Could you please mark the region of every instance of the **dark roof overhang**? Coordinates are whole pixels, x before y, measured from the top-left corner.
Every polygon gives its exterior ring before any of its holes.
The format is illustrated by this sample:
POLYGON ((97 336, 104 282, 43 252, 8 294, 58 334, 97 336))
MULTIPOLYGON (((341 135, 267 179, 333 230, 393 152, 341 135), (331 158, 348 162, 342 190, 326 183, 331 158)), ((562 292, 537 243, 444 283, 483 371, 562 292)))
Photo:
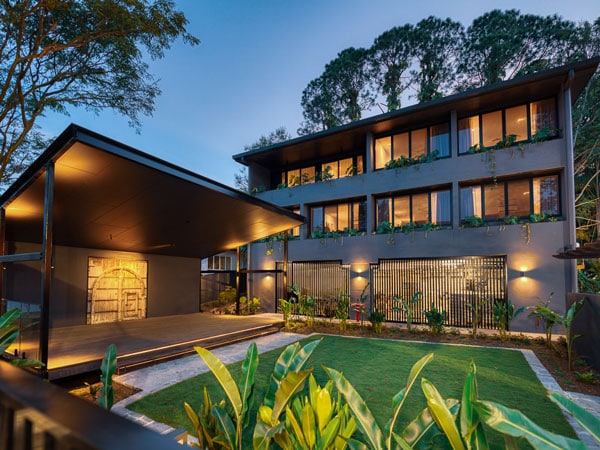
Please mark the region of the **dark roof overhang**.
POLYGON ((46 169, 48 163, 54 162, 53 242, 57 245, 201 258, 304 224, 303 217, 226 186, 76 125, 70 125, 0 198, 0 206, 6 210, 6 241, 42 243, 46 169))
POLYGON ((456 110, 460 115, 467 115, 474 112, 496 109, 508 105, 522 103, 523 99, 536 99, 557 95, 569 82, 572 101, 576 100, 596 70, 600 62, 600 58, 594 58, 483 87, 459 93, 446 97, 418 104, 383 114, 367 118, 313 134, 303 136, 284 142, 234 155, 233 160, 248 166, 254 164, 272 169, 288 166, 319 158, 335 157, 365 149, 367 134, 381 135, 406 127, 413 127, 416 122, 424 126, 448 119, 450 111, 456 110))

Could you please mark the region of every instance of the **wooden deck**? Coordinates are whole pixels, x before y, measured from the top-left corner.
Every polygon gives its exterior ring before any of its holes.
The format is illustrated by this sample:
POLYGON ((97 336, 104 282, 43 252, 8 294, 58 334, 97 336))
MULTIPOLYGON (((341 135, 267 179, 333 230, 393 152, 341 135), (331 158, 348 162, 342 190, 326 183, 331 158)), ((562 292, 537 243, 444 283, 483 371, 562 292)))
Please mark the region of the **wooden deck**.
POLYGON ((208 313, 191 314, 134 320, 103 324, 53 328, 50 333, 48 374, 51 380, 80 374, 98 370, 107 347, 112 343, 116 344, 120 371, 129 370, 135 367, 192 353, 195 345, 212 348, 278 331, 283 324, 280 314, 260 314, 252 316, 215 315, 208 313))

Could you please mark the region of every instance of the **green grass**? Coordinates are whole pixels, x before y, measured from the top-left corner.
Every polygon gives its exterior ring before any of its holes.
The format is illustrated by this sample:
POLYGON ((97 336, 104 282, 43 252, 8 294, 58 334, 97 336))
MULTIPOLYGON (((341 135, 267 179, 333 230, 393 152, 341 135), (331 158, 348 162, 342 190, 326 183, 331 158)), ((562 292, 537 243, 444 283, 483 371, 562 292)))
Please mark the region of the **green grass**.
MULTIPOLYGON (((557 406, 547 399, 545 390, 520 352, 512 350, 409 342, 399 342, 391 340, 325 336, 311 357, 308 367, 314 367, 314 373, 318 383, 324 385, 328 378, 323 369, 324 365, 343 372, 365 400, 382 429, 392 413, 391 399, 405 384, 408 373, 413 364, 424 355, 431 352, 435 353, 435 358, 425 368, 421 375, 431 381, 444 397, 460 399, 464 380, 471 360, 476 362, 479 399, 494 401, 521 411, 535 422, 549 431, 571 437, 577 437, 557 406)), ((157 421, 192 431, 183 407, 184 400, 196 408, 200 403, 203 387, 207 386, 214 402, 226 397, 211 372, 195 377, 148 396, 130 405, 129 409, 145 415, 157 421)), ((256 376, 256 405, 261 403, 273 365, 282 349, 278 349, 260 355, 259 367, 256 376)), ((399 431, 414 418, 427 406, 418 382, 411 392, 397 422, 399 431)), ((239 378, 241 363, 237 363, 229 367, 235 379, 239 378)), ((503 439, 496 434, 492 443, 494 448, 504 448, 503 439)), ((245 438, 251 438, 251 425, 245 438)))

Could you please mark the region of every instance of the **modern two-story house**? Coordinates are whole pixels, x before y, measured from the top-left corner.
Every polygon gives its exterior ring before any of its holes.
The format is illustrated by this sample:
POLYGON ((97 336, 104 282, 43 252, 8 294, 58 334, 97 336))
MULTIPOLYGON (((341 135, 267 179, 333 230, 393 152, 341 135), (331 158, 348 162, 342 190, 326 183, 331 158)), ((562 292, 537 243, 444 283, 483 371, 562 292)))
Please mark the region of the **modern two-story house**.
MULTIPOLYGON (((551 308, 564 313, 566 293, 577 291, 576 262, 552 258, 553 253, 576 247, 575 229, 572 106, 598 67, 599 59, 581 62, 408 107, 310 135, 235 155, 233 159, 249 168, 249 183, 257 197, 306 216, 307 224, 291 231, 286 249, 279 236, 249 245, 249 268, 258 270, 248 276, 248 290, 276 309, 277 299, 286 295, 280 270, 285 256, 288 260, 286 284, 294 283, 324 305, 341 291, 349 293, 353 302, 364 302, 366 311, 381 310, 389 321, 405 321, 398 302, 420 292, 416 321, 425 321, 422 312, 433 305, 447 313, 447 325, 470 326, 474 307, 481 310, 483 327, 492 327, 493 303, 511 301, 517 308, 549 300, 551 308)), ((515 330, 534 330, 533 319, 522 313, 511 326, 515 330)), ((329 314, 325 306, 319 312, 329 314)))

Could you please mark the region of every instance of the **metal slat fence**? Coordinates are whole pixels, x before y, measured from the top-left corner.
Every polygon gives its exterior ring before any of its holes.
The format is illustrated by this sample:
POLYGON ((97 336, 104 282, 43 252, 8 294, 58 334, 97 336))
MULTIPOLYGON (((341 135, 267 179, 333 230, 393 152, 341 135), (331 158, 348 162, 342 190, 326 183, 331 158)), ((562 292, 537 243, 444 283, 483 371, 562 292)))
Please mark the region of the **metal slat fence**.
MULTIPOLYGON (((304 295, 312 296, 315 300, 315 316, 320 317, 333 317, 336 308, 339 290, 345 293, 350 293, 350 265, 344 264, 339 261, 294 261, 288 263, 288 273, 287 280, 290 287, 294 282, 304 295)), ((277 284, 278 298, 287 298, 287 286, 283 286, 283 274, 278 273, 277 280, 277 284)), ((298 314, 299 311, 295 310, 293 314, 298 314)), ((283 268, 281 263, 277 268, 283 268)))
POLYGON ((386 259, 370 266, 370 277, 371 311, 376 310, 383 312, 388 322, 406 322, 406 316, 402 309, 398 299, 410 300, 416 292, 422 292, 422 301, 416 304, 413 323, 427 323, 423 310, 430 310, 432 303, 439 311, 446 310, 446 325, 460 327, 472 327, 473 307, 479 307, 481 315, 480 328, 494 328, 493 319, 493 302, 498 301, 506 302, 507 282, 506 256, 470 256, 469 257, 437 258, 386 259))

